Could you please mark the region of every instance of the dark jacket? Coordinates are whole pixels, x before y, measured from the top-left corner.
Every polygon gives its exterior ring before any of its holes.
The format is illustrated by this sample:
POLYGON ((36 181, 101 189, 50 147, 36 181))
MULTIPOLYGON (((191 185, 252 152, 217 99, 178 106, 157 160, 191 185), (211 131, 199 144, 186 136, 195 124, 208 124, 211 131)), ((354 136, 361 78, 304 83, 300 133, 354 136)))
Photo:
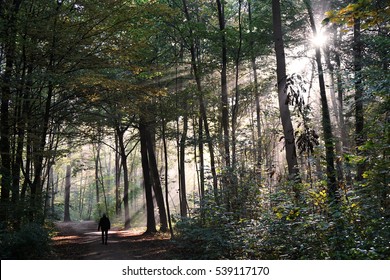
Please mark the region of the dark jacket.
POLYGON ((103 217, 100 219, 98 229, 99 230, 101 229, 102 231, 109 230, 110 228, 110 221, 104 214, 103 217))

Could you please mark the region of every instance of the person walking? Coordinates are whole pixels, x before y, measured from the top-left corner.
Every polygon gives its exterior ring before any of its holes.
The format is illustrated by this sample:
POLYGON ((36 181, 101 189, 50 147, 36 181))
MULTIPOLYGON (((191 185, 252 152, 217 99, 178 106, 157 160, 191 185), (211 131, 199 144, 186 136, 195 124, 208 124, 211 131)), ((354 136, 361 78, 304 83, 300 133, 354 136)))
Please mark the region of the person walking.
POLYGON ((108 235, 108 231, 110 228, 110 221, 106 214, 103 214, 102 218, 100 219, 98 227, 98 231, 101 230, 102 234, 102 244, 103 244, 107 245, 108 235))

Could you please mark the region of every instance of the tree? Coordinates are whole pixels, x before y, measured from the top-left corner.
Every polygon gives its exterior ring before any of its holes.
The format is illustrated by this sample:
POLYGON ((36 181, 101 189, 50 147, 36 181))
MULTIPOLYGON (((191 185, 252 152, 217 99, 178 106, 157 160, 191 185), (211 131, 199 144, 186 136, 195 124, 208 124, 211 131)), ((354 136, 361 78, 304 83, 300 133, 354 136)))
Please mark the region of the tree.
POLYGON ((119 124, 118 123, 115 129, 116 129, 116 133, 118 138, 119 148, 119 152, 122 164, 124 182, 123 201, 124 205, 125 221, 125 227, 126 229, 130 228, 129 202, 129 175, 127 161, 127 153, 124 141, 124 134, 128 128, 128 126, 123 127, 119 124))
POLYGON ((65 189, 64 208, 64 222, 68 222, 71 221, 70 212, 70 197, 71 179, 71 163, 69 162, 66 166, 65 185, 65 189))
POLYGON ((201 38, 194 36, 200 32, 195 33, 193 25, 196 27, 200 24, 199 19, 193 24, 193 20, 190 13, 187 2, 186 0, 182 0, 185 17, 189 25, 189 43, 186 45, 190 52, 191 60, 191 66, 196 84, 197 94, 199 102, 199 108, 200 112, 199 121, 199 137, 200 169, 201 191, 204 195, 204 167, 205 163, 204 161, 203 144, 204 142, 208 143, 208 147, 210 156, 210 166, 212 177, 212 182, 215 199, 218 201, 219 194, 218 193, 218 181, 216 172, 216 168, 214 148, 210 131, 208 118, 205 103, 202 80, 204 70, 202 66, 203 64, 201 60, 201 46, 200 44, 201 38), (205 133, 205 139, 203 139, 203 129, 205 133))
MULTIPOLYGON (((275 49, 277 65, 277 82, 279 106, 281 120, 282 122, 287 163, 290 177, 293 181, 297 182, 299 177, 299 172, 296 151, 294 132, 287 100, 286 89, 286 67, 284 46, 282 32, 281 12, 279 0, 273 0, 272 3, 273 27, 275 49)), ((297 200, 300 195, 298 189, 294 186, 294 190, 297 200)))
MULTIPOLYGON (((315 50, 315 54, 318 72, 319 83, 320 89, 321 105, 322 113, 322 121, 324 140, 325 142, 327 174, 328 182, 328 193, 332 203, 338 198, 336 177, 334 165, 334 150, 333 137, 330 116, 329 109, 327 101, 325 85, 324 77, 324 73, 322 65, 321 52, 320 46, 316 46, 315 50)), ((311 4, 309 0, 305 0, 305 4, 308 12, 309 18, 310 23, 314 39, 317 35, 317 31, 312 10, 311 4)))
MULTIPOLYGON (((227 170, 229 169, 231 164, 230 155, 229 116, 228 90, 227 85, 227 51, 225 13, 225 2, 220 0, 216 0, 218 15, 219 29, 220 33, 221 47, 221 111, 222 113, 221 122, 223 133, 224 154, 224 158, 225 166, 227 170)), ((226 180, 225 184, 229 183, 226 180)))
POLYGON ((1 49, 4 50, 4 62, 0 61, 2 66, 4 64, 4 72, 2 76, 1 91, 0 124, 1 173, 1 200, 0 221, 4 221, 7 220, 9 209, 9 200, 12 187, 11 161, 10 132, 10 102, 11 100, 13 76, 12 75, 14 64, 16 57, 16 44, 17 22, 17 16, 19 12, 21 3, 22 1, 17 0, 5 3, 0 6, 0 13, 3 26, 1 28, 1 49))
MULTIPOLYGON (((359 15, 354 16, 353 33, 353 50, 355 82, 354 81, 355 89, 355 131, 356 137, 355 141, 358 155, 362 155, 361 148, 364 144, 366 140, 366 136, 364 130, 364 119, 363 96, 362 71, 362 52, 361 29, 361 20, 359 15)), ((357 166, 357 171, 356 178, 358 181, 362 181, 365 168, 364 165, 364 161, 360 161, 357 166)))
POLYGON ((157 232, 156 228, 156 224, 154 214, 154 205, 152 191, 152 184, 150 178, 150 168, 148 155, 148 151, 147 128, 144 120, 140 120, 139 129, 140 135, 141 149, 142 169, 143 171, 144 185, 146 196, 147 218, 147 226, 146 233, 151 234, 157 232))

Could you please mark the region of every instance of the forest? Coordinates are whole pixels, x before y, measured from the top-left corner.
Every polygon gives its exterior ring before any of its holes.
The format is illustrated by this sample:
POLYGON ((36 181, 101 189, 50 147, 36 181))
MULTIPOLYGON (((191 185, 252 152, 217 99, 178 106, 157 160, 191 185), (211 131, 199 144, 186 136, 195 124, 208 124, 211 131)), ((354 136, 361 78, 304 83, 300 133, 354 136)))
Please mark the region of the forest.
POLYGON ((57 223, 96 221, 106 212, 113 224, 123 230, 139 228, 148 236, 166 235, 175 246, 176 258, 195 259, 390 259, 390 53, 390 2, 383 0, 87 0, 1 0, 0 6, 0 259, 45 259, 50 250, 57 223))

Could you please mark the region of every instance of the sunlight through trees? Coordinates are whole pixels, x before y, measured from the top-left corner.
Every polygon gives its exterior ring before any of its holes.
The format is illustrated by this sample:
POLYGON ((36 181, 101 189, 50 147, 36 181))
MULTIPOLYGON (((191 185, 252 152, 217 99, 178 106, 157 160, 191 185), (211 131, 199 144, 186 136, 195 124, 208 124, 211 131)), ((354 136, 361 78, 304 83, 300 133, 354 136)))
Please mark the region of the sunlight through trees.
POLYGON ((149 234, 164 233, 174 237, 183 255, 189 258, 228 259, 388 259, 390 255, 389 74, 389 3, 378 0, 333 1, 175 0, 132 1, 120 0, 48 1, 11 0, 0 3, 0 241, 2 258, 18 258, 19 251, 28 250, 23 237, 30 229, 45 250, 36 249, 29 258, 43 258, 54 221, 96 221, 105 212, 116 226, 125 229, 139 228, 149 234))

